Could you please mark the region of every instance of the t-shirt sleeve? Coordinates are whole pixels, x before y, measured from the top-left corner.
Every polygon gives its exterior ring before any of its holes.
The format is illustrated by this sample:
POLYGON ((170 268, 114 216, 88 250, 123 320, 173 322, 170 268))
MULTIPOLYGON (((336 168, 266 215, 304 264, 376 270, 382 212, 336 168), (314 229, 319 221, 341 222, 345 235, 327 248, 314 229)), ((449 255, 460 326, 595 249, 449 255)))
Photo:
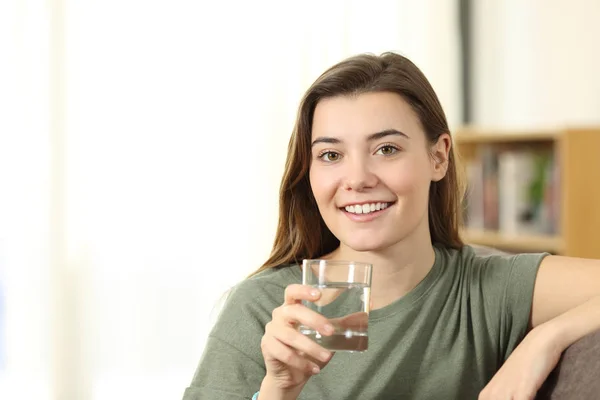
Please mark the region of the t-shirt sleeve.
POLYGON ((473 274, 474 287, 481 297, 484 315, 491 332, 497 341, 499 355, 504 362, 528 332, 535 282, 538 270, 542 260, 548 253, 540 254, 496 255, 476 258, 473 274))
POLYGON ((269 289, 265 291, 264 282, 250 279, 243 282, 234 288, 229 295, 209 336, 200 361, 190 386, 185 391, 183 400, 199 400, 203 399, 222 400, 251 399, 252 395, 259 389, 265 374, 265 368, 260 345, 266 323, 270 320, 272 311, 283 300, 283 290, 268 283, 269 289), (281 299, 278 298, 281 291, 281 299))

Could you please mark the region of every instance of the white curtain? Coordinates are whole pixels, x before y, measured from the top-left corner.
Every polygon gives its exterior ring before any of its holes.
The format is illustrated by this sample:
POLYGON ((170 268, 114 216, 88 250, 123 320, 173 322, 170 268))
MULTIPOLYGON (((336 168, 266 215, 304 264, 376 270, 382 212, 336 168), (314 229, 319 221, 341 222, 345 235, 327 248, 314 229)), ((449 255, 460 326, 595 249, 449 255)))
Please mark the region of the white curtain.
POLYGON ((460 113, 456 5, 454 0, 327 1, 279 2, 262 0, 229 2, 100 0, 4 0, 0 6, 0 73, 2 117, 0 123, 1 202, 0 207, 0 290, 5 291, 5 317, 0 326, 6 332, 4 364, 0 364, 0 398, 23 399, 95 400, 180 398, 194 371, 224 292, 259 266, 268 256, 276 226, 279 182, 298 102, 304 90, 324 69, 347 56, 361 52, 399 51, 414 60, 431 80, 445 107, 451 124, 456 126, 460 113))

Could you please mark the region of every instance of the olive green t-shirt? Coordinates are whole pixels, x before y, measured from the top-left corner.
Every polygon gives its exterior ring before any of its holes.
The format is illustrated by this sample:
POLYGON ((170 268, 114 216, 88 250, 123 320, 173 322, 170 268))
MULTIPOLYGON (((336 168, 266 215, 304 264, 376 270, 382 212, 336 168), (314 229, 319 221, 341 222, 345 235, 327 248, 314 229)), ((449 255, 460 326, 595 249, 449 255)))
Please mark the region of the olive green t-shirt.
MULTIPOLYGON (((526 334, 530 316, 534 284, 539 265, 545 254, 476 256, 471 247, 466 246, 459 250, 435 247, 435 262, 427 276, 409 293, 385 307, 371 311, 369 317, 369 347, 365 353, 337 352, 320 374, 311 377, 298 399, 338 400, 350 399, 475 399, 526 334)), ((183 400, 223 400, 250 399, 260 386, 266 373, 260 345, 266 323, 270 321, 272 310, 282 304, 285 289, 289 284, 302 282, 300 266, 292 265, 265 271, 242 282, 233 289, 210 335, 191 385, 185 391, 183 400)))

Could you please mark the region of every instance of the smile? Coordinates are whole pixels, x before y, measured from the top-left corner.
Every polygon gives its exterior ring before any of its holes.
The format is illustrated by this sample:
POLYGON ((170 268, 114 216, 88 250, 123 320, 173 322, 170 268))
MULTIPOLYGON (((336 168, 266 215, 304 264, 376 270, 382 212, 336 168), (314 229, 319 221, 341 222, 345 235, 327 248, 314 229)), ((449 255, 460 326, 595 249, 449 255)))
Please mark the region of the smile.
POLYGON ((375 203, 371 203, 351 205, 346 206, 343 208, 346 212, 354 214, 368 214, 383 210, 390 206, 393 203, 385 202, 379 202, 375 203))

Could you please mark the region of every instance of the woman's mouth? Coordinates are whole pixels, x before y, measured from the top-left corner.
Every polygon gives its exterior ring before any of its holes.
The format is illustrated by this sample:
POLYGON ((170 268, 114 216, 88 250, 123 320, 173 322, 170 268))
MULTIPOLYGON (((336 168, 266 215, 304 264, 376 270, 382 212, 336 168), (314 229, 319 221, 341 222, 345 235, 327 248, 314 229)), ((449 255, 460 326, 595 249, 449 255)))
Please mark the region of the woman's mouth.
POLYGON ((358 215, 369 214, 374 213, 378 211, 384 210, 394 203, 388 202, 375 202, 373 203, 366 203, 362 204, 348 205, 342 208, 340 208, 348 213, 358 215))
POLYGON ((351 221, 356 222, 360 222, 362 223, 371 221, 377 218, 386 212, 389 208, 395 204, 395 202, 374 202, 370 203, 365 203, 349 205, 339 208, 351 221))

